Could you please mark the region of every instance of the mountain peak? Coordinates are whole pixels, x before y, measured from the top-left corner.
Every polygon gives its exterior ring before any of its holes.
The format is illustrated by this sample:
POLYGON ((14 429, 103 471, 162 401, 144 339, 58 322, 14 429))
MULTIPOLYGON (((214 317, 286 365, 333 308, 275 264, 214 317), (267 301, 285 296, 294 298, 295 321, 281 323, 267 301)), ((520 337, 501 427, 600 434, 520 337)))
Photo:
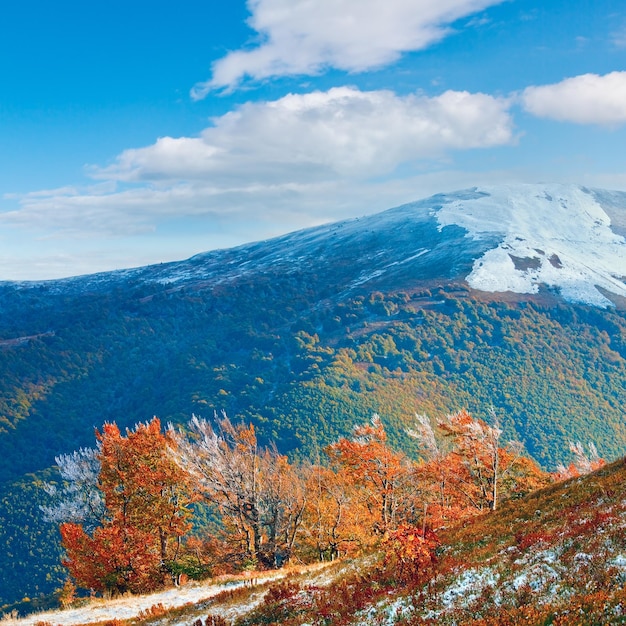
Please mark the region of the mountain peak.
POLYGON ((551 184, 517 184, 475 188, 437 195, 375 214, 302 230, 269 240, 226 250, 202 254, 180 264, 170 264, 144 275, 144 279, 171 282, 201 279, 222 282, 268 272, 314 271, 332 276, 338 293, 348 294, 359 288, 375 289, 381 284, 438 281, 465 281, 474 290, 496 293, 537 294, 542 284, 557 293, 567 301, 605 308, 614 305, 609 296, 626 297, 626 193, 591 189, 573 185, 551 184))

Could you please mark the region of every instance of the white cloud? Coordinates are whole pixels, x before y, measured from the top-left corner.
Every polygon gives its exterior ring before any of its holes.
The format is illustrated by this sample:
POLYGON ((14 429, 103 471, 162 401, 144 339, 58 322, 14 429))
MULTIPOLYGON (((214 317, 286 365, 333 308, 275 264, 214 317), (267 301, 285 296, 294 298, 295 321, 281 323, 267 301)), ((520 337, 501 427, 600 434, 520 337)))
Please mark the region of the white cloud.
POLYGON ((233 89, 247 77, 258 80, 275 76, 316 74, 328 67, 355 72, 381 67, 395 61, 405 52, 423 49, 441 39, 450 32, 450 25, 456 20, 500 3, 505 0, 382 0, 248 0, 251 16, 247 23, 260 35, 261 43, 250 49, 233 51, 212 65, 212 79, 194 86, 191 96, 199 100, 212 90, 223 88, 233 89))
POLYGON ((566 79, 561 82, 549 85, 528 87, 523 92, 521 97, 524 110, 538 117, 582 124, 593 124, 611 126, 616 126, 626 123, 626 71, 616 71, 605 75, 586 74, 566 79))
POLYGON ((413 95, 401 97, 389 91, 361 91, 354 88, 342 87, 300 95, 288 95, 278 100, 264 103, 248 103, 218 119, 197 138, 162 138, 149 147, 124 151, 111 166, 93 171, 94 177, 109 180, 161 183, 180 179, 210 181, 215 187, 228 188, 233 186, 303 184, 349 177, 362 179, 388 174, 401 164, 423 159, 431 160, 439 158, 448 151, 501 145, 513 142, 512 120, 508 112, 510 100, 477 93, 448 91, 436 97, 413 95))

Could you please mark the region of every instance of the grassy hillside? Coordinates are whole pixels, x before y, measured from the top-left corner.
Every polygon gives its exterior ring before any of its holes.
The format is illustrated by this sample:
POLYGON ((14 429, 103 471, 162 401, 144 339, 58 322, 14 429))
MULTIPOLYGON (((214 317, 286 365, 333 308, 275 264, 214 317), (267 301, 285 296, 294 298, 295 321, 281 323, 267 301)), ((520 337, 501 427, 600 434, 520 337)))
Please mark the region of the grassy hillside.
MULTIPOLYGON (((496 514, 480 518, 465 527, 457 527, 443 535, 444 548, 437 570, 438 579, 432 582, 427 591, 420 591, 419 597, 423 599, 422 612, 441 611, 439 623, 451 623, 455 620, 465 623, 498 624, 519 622, 566 624, 626 623, 626 593, 624 589, 626 569, 626 464, 622 459, 587 476, 557 484, 516 502, 508 502, 496 514)), ((413 623, 428 623, 416 619, 413 623)))
POLYGON ((531 624, 536 625, 584 626, 626 623, 626 464, 622 459, 587 476, 554 485, 518 500, 505 503, 497 512, 474 518, 440 533, 441 544, 434 565, 423 567, 417 576, 399 581, 393 568, 386 568, 380 554, 335 564, 320 570, 278 572, 280 583, 259 579, 259 586, 219 587, 215 582, 177 592, 181 597, 207 598, 184 606, 169 593, 114 602, 109 607, 101 602, 91 609, 35 616, 23 622, 24 626, 43 620, 63 624, 91 623, 89 615, 99 615, 99 621, 121 616, 116 626, 162 625, 207 623, 222 626, 250 626, 259 624, 289 626, 303 625, 328 626, 402 624, 406 626, 466 624, 476 626, 531 624))

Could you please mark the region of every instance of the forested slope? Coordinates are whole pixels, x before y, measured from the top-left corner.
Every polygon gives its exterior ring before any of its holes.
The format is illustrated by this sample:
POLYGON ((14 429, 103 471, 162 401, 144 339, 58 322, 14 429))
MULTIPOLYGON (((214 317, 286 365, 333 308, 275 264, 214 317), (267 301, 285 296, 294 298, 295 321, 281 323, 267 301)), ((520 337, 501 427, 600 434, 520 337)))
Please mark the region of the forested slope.
MULTIPOLYGON (((16 502, 30 501, 36 491, 9 483, 54 464, 54 456, 93 443, 93 429, 110 420, 124 427, 157 415, 164 421, 185 421, 194 413, 210 418, 215 410, 255 423, 262 442, 277 441, 281 449, 301 457, 349 432, 354 424, 368 420, 375 411, 381 415, 394 442, 406 445, 403 429, 417 411, 435 415, 466 408, 482 418, 491 404, 499 413, 507 436, 523 440, 528 451, 547 468, 567 459, 569 440, 594 441, 605 458, 614 458, 626 448, 622 403, 626 380, 626 322, 623 312, 560 304, 549 296, 534 301, 486 302, 462 287, 449 286, 390 293, 376 292, 329 304, 301 299, 288 302, 289 292, 241 297, 239 288, 216 296, 211 290, 194 289, 136 295, 131 300, 96 294, 90 302, 70 303, 73 317, 65 312, 45 322, 23 319, 18 333, 39 336, 4 348, 2 355, 5 424, 0 461, 5 494, 0 512, 4 534, 11 537, 28 531, 48 538, 54 529, 43 526, 36 505, 16 509, 16 502)), ((58 571, 58 549, 46 541, 15 551, 3 571, 4 602, 50 590, 60 579, 49 571, 58 571), (26 576, 16 576, 21 563, 26 576)))

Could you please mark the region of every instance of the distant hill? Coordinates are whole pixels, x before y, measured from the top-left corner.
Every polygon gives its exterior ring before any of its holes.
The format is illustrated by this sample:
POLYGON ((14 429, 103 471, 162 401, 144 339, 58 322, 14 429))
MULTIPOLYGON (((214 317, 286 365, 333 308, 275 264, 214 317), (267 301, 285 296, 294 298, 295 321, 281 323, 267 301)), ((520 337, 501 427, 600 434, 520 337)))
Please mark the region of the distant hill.
POLYGON ((407 449, 403 429, 417 411, 435 415, 465 408, 483 418, 492 404, 500 416, 507 437, 521 439, 529 452, 548 469, 568 459, 568 441, 594 441, 603 457, 614 459, 626 451, 623 403, 626 384, 626 194, 564 186, 516 186, 444 194, 371 216, 310 229, 264 242, 203 254, 182 262, 56 281, 0 284, 0 546, 0 605, 51 591, 61 580, 56 532, 41 521, 37 505, 44 496, 34 485, 49 472, 56 455, 94 444, 93 429, 110 420, 127 427, 156 415, 163 421, 184 422, 194 413, 207 417, 223 409, 233 418, 254 422, 262 442, 275 441, 282 451, 305 457, 379 412, 393 441, 407 449))

